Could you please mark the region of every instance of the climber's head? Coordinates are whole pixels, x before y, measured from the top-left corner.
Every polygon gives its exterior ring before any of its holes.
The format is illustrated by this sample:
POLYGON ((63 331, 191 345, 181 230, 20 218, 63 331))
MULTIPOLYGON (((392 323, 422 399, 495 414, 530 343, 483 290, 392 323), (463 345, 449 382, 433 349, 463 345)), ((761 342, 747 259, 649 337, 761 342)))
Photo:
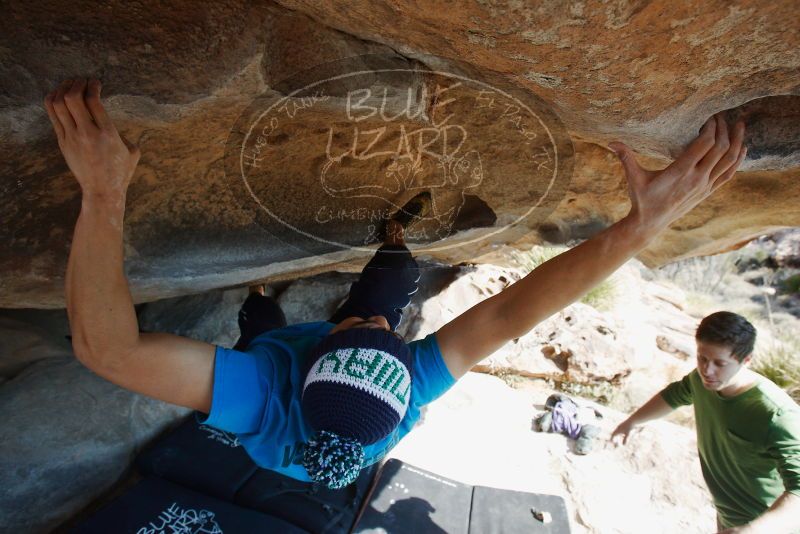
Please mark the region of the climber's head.
POLYGON ((314 349, 310 357, 312 363, 305 380, 302 399, 303 414, 315 433, 305 447, 303 464, 312 479, 323 483, 332 488, 340 488, 355 480, 364 460, 364 446, 377 442, 391 434, 405 415, 409 402, 412 366, 410 350, 403 340, 389 328, 385 318, 378 316, 365 319, 352 317, 341 322, 314 349))
POLYGON ((732 312, 720 311, 705 317, 701 322, 696 332, 697 352, 697 369, 705 388, 716 391, 720 390, 728 386, 741 369, 747 366, 751 360, 756 338, 756 330, 751 323, 741 316, 732 312))

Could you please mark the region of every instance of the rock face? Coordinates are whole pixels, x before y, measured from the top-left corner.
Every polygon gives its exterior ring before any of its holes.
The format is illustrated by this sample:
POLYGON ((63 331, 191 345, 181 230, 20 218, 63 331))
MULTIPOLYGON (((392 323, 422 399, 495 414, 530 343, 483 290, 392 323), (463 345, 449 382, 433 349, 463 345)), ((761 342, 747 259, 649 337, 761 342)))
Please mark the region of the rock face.
POLYGON ((455 10, 422 7, 410 2, 338 2, 322 4, 305 0, 281 0, 280 4, 311 15, 315 20, 366 40, 386 44, 407 55, 428 54, 465 59, 481 68, 505 73, 553 104, 571 132, 580 133, 580 138, 602 143, 617 137, 654 156, 675 155, 713 112, 737 108, 757 99, 768 99, 757 106, 769 116, 782 117, 769 129, 764 122, 763 150, 779 157, 761 168, 782 168, 798 166, 796 125, 798 83, 796 70, 800 61, 794 51, 798 43, 797 26, 786 21, 794 5, 789 1, 763 6, 743 7, 714 4, 675 5, 663 2, 619 2, 606 5, 568 4, 531 5, 509 2, 490 4, 468 3, 455 10), (751 80, 752 71, 769 72, 767 85, 755 86, 751 80))
POLYGON ((213 291, 201 294, 162 300, 142 305, 137 312, 140 330, 150 332, 168 332, 222 346, 232 348, 238 339, 239 333, 237 318, 238 311, 247 296, 247 289, 238 288, 225 291, 213 291))
POLYGON ((47 532, 90 503, 120 479, 141 447, 179 417, 188 414, 187 410, 125 391, 91 373, 75 359, 64 339, 24 321, 3 317, 0 321, 0 337, 4 342, 0 349, 1 375, 8 380, 0 384, 0 401, 5 419, 0 429, 0 532, 47 532))
POLYGON ((357 274, 328 273, 307 279, 297 280, 288 286, 277 299, 285 315, 288 324, 319 321, 328 319, 335 313, 339 306, 349 294, 350 284, 357 280, 357 274))
POLYGON ((291 278, 337 268, 355 270, 370 255, 364 244, 377 229, 376 221, 422 189, 435 190, 436 208, 416 242, 421 255, 447 263, 486 258, 500 244, 566 240, 585 237, 626 214, 627 204, 622 170, 605 146, 617 138, 639 150, 648 166, 663 166, 690 140, 709 115, 724 110, 749 121, 749 158, 738 178, 678 223, 640 257, 649 265, 732 248, 750 238, 785 226, 800 225, 798 165, 799 37, 792 1, 755 6, 624 2, 593 5, 463 4, 456 9, 402 2, 312 2, 285 0, 278 3, 226 2, 222 5, 187 2, 73 3, 67 11, 60 2, 6 2, 0 29, 0 238, 0 307, 63 307, 63 274, 81 195, 62 159, 41 104, 44 94, 63 78, 91 75, 103 79, 105 103, 120 131, 142 148, 142 159, 128 194, 125 242, 128 274, 137 303, 255 281, 291 278), (279 125, 259 113, 289 94, 279 125), (308 84, 322 77, 327 80, 323 96, 308 84), (267 130, 247 128, 265 117, 267 130), (259 149, 246 153, 247 140, 259 149))
POLYGON ((505 346, 477 367, 475 371, 492 372, 511 371, 524 376, 551 378, 577 383, 618 382, 630 374, 634 350, 618 333, 619 327, 610 323, 603 315, 585 304, 576 303, 544 321, 516 342, 505 346))

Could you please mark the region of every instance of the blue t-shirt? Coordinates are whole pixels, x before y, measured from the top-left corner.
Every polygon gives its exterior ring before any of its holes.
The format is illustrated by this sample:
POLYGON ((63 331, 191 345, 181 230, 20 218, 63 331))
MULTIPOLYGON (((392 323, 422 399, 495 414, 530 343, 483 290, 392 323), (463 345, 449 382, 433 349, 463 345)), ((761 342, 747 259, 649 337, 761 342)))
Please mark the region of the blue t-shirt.
MULTIPOLYGON (((315 346, 335 325, 328 322, 315 322, 295 325, 267 332, 255 338, 245 352, 216 347, 211 412, 202 423, 235 433, 255 463, 263 468, 270 469, 301 481, 311 481, 302 465, 303 444, 314 434, 302 414, 301 401, 308 356, 315 346)), ((365 447, 365 466, 380 460, 413 428, 420 416, 420 408, 440 396, 455 383, 443 360, 434 333, 423 339, 409 343, 413 364, 411 390, 408 408, 404 417, 392 434, 380 441, 365 447)))

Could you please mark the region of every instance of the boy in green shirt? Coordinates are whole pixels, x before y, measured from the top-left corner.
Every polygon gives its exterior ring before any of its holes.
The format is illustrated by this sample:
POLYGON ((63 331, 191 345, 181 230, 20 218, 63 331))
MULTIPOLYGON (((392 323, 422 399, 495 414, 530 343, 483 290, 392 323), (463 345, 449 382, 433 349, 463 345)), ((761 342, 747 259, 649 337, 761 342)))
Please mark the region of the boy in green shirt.
POLYGON ((618 426, 611 438, 626 443, 632 429, 646 422, 666 415, 679 406, 694 404, 699 457, 704 478, 712 495, 717 512, 718 531, 726 533, 767 533, 772 534, 800 532, 800 407, 782 390, 768 379, 748 369, 757 331, 745 318, 730 312, 717 312, 703 319, 696 332, 697 352, 697 368, 681 380, 669 385, 618 426))

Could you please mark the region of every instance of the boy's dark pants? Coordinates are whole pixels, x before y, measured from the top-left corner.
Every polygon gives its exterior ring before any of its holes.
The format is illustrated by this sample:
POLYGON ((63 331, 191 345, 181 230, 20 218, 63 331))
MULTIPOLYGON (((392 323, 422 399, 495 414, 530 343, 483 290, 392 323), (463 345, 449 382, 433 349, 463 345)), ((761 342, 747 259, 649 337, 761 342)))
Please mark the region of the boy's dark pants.
MULTIPOLYGON (((407 248, 402 245, 382 245, 363 269, 358 280, 352 284, 348 298, 339 308, 328 321, 336 324, 349 317, 360 317, 366 319, 373 316, 384 316, 393 330, 396 330, 402 318, 402 309, 409 304, 411 296, 418 290, 417 283, 420 277, 418 265, 407 248)), ((287 326, 286 319, 279 305, 273 298, 251 293, 243 304, 239 314, 239 322, 241 336, 234 349, 245 350, 252 340, 263 332, 287 326)))

